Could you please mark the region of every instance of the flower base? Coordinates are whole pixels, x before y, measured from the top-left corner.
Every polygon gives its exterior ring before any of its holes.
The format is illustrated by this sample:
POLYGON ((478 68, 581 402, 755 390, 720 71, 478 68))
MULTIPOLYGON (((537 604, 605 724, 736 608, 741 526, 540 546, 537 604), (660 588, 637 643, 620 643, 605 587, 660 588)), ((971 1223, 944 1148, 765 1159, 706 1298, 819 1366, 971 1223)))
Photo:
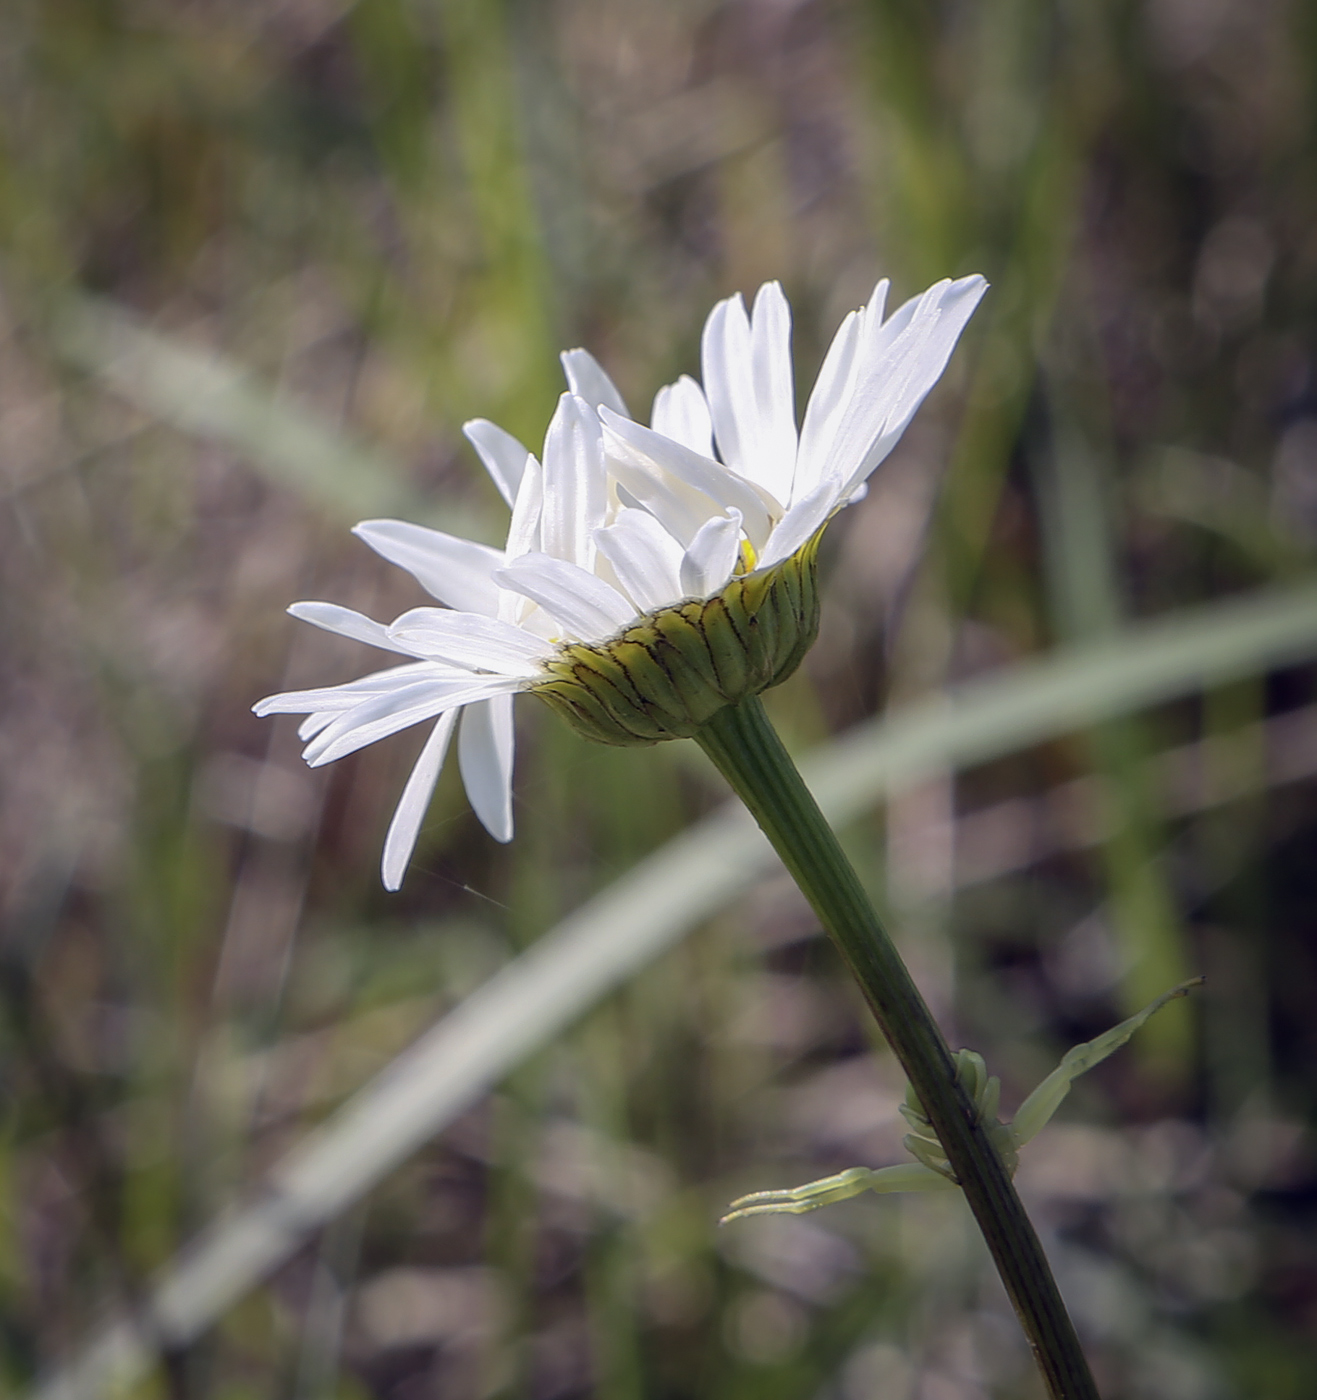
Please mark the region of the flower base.
POLYGON ((584 737, 619 746, 648 746, 663 740, 693 737, 717 711, 779 683, 793 673, 816 637, 819 623, 817 560, 821 530, 796 553, 775 567, 736 577, 715 597, 687 602, 650 614, 607 643, 565 645, 546 667, 550 678, 532 689, 584 737))

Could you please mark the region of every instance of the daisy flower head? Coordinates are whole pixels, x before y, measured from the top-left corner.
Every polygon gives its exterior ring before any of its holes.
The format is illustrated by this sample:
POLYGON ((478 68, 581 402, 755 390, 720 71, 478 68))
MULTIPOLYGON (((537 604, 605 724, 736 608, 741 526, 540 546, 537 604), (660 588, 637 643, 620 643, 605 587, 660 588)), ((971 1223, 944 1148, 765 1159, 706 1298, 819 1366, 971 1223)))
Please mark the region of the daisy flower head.
POLYGON ((388 626, 330 602, 301 602, 289 608, 294 617, 402 656, 402 662, 345 684, 273 695, 254 707, 257 714, 299 713, 307 763, 323 765, 416 723, 433 725, 404 789, 384 841, 383 884, 398 889, 454 732, 466 794, 483 825, 500 842, 512 838, 513 700, 520 691, 534 692, 590 737, 617 744, 645 744, 693 734, 718 710, 787 678, 817 631, 816 551, 829 518, 859 495, 938 378, 987 283, 973 276, 937 284, 884 318, 887 282, 837 330, 798 429, 791 362, 789 308, 777 282, 761 287, 749 312, 739 294, 717 304, 706 322, 702 342, 702 385, 688 375, 658 391, 647 428, 633 418, 605 370, 583 349, 562 355, 568 385, 550 422, 540 458, 486 419, 469 422, 464 429, 511 511, 508 537, 502 550, 395 519, 365 521, 354 532, 385 559, 409 572, 437 604, 413 608, 388 626))

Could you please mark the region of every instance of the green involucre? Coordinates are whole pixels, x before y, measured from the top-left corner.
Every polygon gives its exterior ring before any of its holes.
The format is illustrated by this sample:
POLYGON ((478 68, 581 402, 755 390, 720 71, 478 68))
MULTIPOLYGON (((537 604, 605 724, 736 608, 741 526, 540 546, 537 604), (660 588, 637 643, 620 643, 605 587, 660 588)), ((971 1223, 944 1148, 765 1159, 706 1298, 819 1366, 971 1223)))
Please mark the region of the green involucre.
POLYGON ((777 566, 734 578, 715 597, 681 603, 646 616, 613 639, 596 645, 568 644, 545 666, 549 676, 533 690, 585 737, 615 745, 644 746, 668 739, 691 737, 719 710, 787 679, 816 638, 819 622, 817 558, 821 530, 806 545, 777 566))

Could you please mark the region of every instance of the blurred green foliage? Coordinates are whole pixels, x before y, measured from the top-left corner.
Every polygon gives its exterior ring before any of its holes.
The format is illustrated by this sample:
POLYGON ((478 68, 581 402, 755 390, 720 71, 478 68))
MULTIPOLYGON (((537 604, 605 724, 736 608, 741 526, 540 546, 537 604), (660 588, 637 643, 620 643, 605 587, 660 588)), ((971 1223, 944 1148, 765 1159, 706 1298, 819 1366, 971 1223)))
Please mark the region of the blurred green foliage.
MULTIPOLYGON (((427 519, 497 535, 498 506, 457 429, 482 414, 537 442, 558 391, 557 348, 589 344, 636 405, 696 361, 699 324, 715 298, 779 276, 794 301, 802 385, 841 315, 889 273, 902 297, 940 276, 982 270, 995 285, 950 372, 863 503, 833 528, 824 633, 805 671, 770 699, 784 733, 802 744, 951 681, 1146 617, 1311 571, 1316 532, 1317 22, 1302 0, 834 0, 279 0, 9 0, 0 11, 0 575, 4 587, 0 813, 0 1389, 15 1392, 71 1354, 107 1306, 131 1310, 151 1272, 439 1013, 721 795, 684 744, 637 752, 590 747, 524 705, 513 846, 494 847, 446 774, 403 894, 378 889, 378 847, 415 743, 404 736, 313 775, 301 766, 291 724, 254 721, 249 704, 272 689, 337 680, 367 658, 282 616, 289 600, 320 596, 390 617, 417 599, 344 532, 355 515, 419 499, 427 519), (193 386, 199 350, 251 375, 219 406, 193 386)), ((1035 1395, 1028 1359, 958 1201, 857 1201, 810 1218, 713 1230, 724 1203, 745 1190, 897 1159, 899 1080, 829 952, 784 881, 767 878, 751 898, 635 980, 399 1171, 133 1394, 178 1397, 727 1397, 946 1400, 1035 1395)), ((982 1050, 1013 1103, 1064 1049, 1193 970, 1209 975, 1199 1026, 1183 1008, 1081 1086, 1021 1177, 1111 1400, 1303 1400, 1317 1323, 1312 998, 1317 995, 1313 674, 1298 666, 925 784, 847 839, 906 930, 906 952, 954 1039, 982 1050)))

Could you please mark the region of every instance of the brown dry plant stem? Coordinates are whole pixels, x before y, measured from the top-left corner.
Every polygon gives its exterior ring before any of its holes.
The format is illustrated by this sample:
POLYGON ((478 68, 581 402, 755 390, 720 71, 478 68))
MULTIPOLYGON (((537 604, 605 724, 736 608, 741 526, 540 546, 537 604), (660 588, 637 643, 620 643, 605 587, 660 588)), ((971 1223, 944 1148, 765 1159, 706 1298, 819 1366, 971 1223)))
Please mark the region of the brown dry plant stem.
POLYGON ((956 1076, 949 1048, 834 834, 785 749, 756 696, 717 712, 695 738, 753 815, 842 954, 935 1129, 981 1231, 1035 1355, 1053 1400, 1098 1400, 1098 1392, 1040 1242, 1000 1156, 956 1076))

